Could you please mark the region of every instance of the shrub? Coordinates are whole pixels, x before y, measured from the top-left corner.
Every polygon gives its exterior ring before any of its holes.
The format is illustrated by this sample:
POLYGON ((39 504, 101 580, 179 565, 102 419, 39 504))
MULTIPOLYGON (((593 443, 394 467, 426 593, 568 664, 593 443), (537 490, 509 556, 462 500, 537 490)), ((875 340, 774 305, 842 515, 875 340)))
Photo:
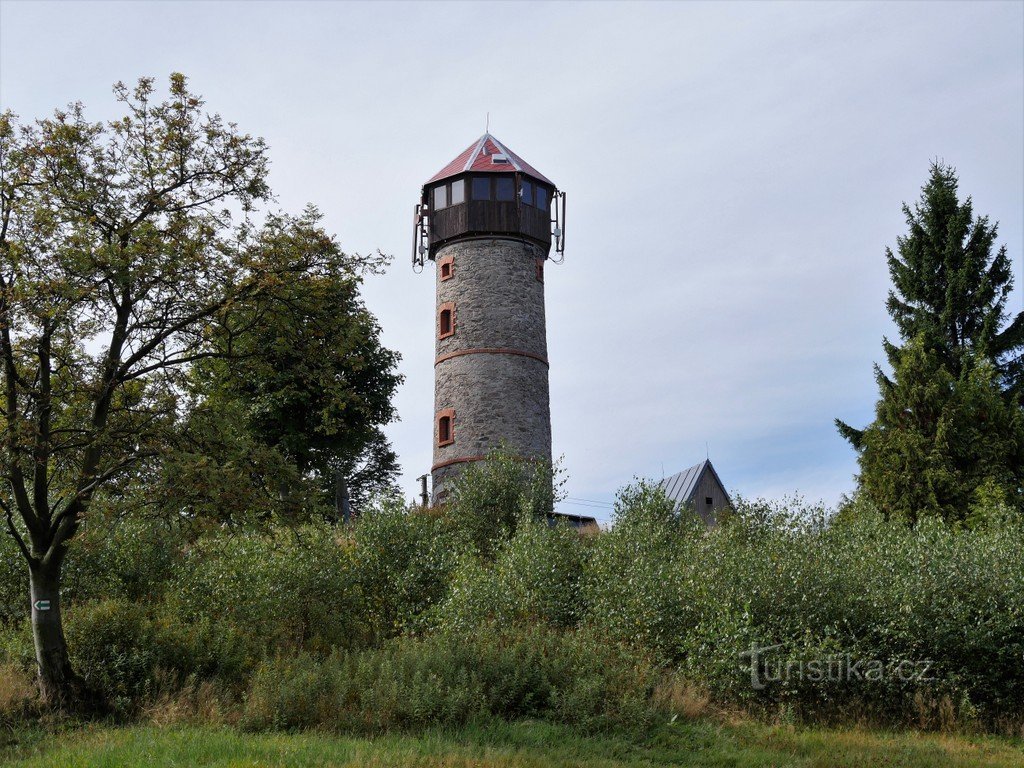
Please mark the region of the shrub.
POLYGON ((552 526, 533 517, 524 517, 519 522, 511 539, 499 544, 492 563, 467 555, 454 575, 450 594, 430 619, 435 625, 450 631, 467 631, 492 624, 539 623, 565 628, 575 626, 585 613, 581 581, 585 571, 589 542, 567 525, 552 526))
POLYGON ((322 726, 334 729, 375 732, 396 728, 411 729, 436 726, 455 726, 492 719, 539 718, 586 727, 643 724, 652 715, 651 695, 658 675, 644 656, 586 633, 558 633, 537 628, 502 630, 491 628, 468 634, 438 634, 423 639, 397 638, 376 649, 336 654, 324 660, 307 655, 269 660, 256 673, 242 722, 250 728, 322 726))
POLYGON ((443 599, 447 591, 459 557, 458 536, 449 519, 445 516, 423 511, 417 508, 407 509, 400 500, 388 498, 365 510, 353 528, 355 582, 364 598, 367 621, 375 638, 379 640, 419 628, 424 614, 443 599))
POLYGON ((485 559, 492 555, 500 543, 511 537, 519 521, 525 518, 544 519, 552 511, 559 482, 558 474, 549 464, 525 460, 510 453, 503 447, 491 452, 485 461, 474 462, 464 468, 455 481, 447 514, 453 524, 459 540, 485 559))
POLYGON ((29 614, 29 589, 28 568, 12 537, 5 531, 0 531, 0 629, 24 620, 29 614))
POLYGON ((714 585, 703 573, 703 564, 694 562, 696 540, 705 534, 693 517, 674 513, 672 502, 656 487, 641 482, 620 492, 616 502, 616 523, 612 530, 601 535, 595 541, 583 582, 584 599, 588 607, 587 620, 617 642, 633 643, 649 649, 665 661, 678 661, 678 645, 701 621, 701 606, 713 598, 708 593, 714 585))
POLYGON ((194 680, 218 680, 230 685, 239 685, 250 675, 261 657, 262 644, 259 638, 239 630, 231 624, 202 619, 188 624, 179 623, 176 618, 158 612, 161 606, 149 607, 122 599, 92 601, 75 606, 67 612, 67 636, 72 663, 89 687, 107 698, 116 711, 130 711, 148 702, 164 688, 176 689, 194 680))
POLYGON ((721 700, 774 712, 782 708, 813 719, 856 711, 918 723, 923 702, 946 702, 960 719, 991 720, 1021 710, 1024 700, 1020 661, 1024 652, 1024 559, 1019 521, 995 520, 971 530, 958 529, 925 519, 914 527, 887 520, 864 506, 830 521, 822 508, 794 504, 739 503, 737 513, 712 530, 693 529, 673 516, 655 490, 640 485, 621 494, 616 527, 596 541, 585 583, 589 610, 587 621, 616 640, 643 644, 721 700), (780 678, 753 688, 747 655, 751 647, 778 646, 762 655, 762 674, 780 678), (904 673, 928 661, 928 681, 904 673), (879 670, 874 677, 861 674, 866 664, 879 670))
POLYGON ((68 552, 62 579, 62 598, 65 605, 97 599, 119 599, 149 603, 161 597, 187 544, 185 532, 180 526, 155 520, 132 518, 120 519, 97 516, 91 516, 68 552))
POLYGON ((260 641, 267 649, 308 648, 326 652, 329 648, 361 645, 366 635, 364 609, 350 550, 337 541, 338 530, 326 524, 267 532, 209 535, 201 538, 175 566, 173 582, 167 588, 168 610, 186 624, 213 620, 218 624, 228 624, 260 641))

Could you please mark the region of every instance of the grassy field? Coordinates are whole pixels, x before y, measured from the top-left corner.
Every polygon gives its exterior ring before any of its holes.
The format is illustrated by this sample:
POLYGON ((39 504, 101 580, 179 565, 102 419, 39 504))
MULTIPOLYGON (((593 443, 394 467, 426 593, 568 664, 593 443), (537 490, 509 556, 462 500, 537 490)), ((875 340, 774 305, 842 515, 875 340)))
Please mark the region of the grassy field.
POLYGON ((0 733, 0 766, 43 768, 185 766, 221 766, 225 768, 358 766, 474 768, 566 768, 583 765, 599 768, 638 768, 642 766, 686 766, 751 768, 884 766, 890 768, 928 768, 946 766, 985 768, 1024 766, 1024 751, 1019 743, 993 738, 854 730, 796 729, 748 724, 726 726, 700 722, 666 726, 643 739, 629 736, 584 736, 570 730, 541 723, 528 722, 448 733, 434 732, 413 736, 389 736, 372 739, 340 737, 316 733, 247 734, 228 728, 88 727, 47 732, 41 729, 0 733))

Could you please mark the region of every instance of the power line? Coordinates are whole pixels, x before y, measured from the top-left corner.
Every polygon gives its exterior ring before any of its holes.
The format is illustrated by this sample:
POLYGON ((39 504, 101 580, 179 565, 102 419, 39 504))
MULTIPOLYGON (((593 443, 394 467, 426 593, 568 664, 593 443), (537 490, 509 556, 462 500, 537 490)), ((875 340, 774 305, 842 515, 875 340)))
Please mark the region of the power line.
POLYGON ((595 500, 586 499, 575 497, 565 497, 569 500, 580 502, 583 502, 595 504, 603 506, 612 507, 615 505, 610 502, 595 500))

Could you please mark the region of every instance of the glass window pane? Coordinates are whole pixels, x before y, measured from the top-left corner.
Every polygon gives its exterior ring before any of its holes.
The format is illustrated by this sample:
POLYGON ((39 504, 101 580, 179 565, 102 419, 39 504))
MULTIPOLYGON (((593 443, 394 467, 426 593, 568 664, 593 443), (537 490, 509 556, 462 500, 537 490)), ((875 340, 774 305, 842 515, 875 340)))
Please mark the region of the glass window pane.
POLYGON ((536 185, 535 190, 535 198, 537 207, 542 210, 548 210, 548 190, 544 187, 540 185, 536 185))
POLYGON ((435 188, 433 194, 433 206, 434 210, 438 210, 447 206, 447 186, 442 185, 435 188))
POLYGON ((496 200, 501 201, 510 201, 514 200, 515 192, 515 182, 514 178, 508 177, 500 177, 496 179, 496 200))
POLYGON ((465 198, 465 183, 462 179, 452 182, 451 189, 451 204, 454 205, 464 202, 465 198))
POLYGON ((525 179, 522 181, 521 196, 522 202, 527 205, 533 205, 533 187, 531 183, 525 179))
POLYGON ((477 176, 472 178, 472 200, 490 200, 490 178, 477 176))

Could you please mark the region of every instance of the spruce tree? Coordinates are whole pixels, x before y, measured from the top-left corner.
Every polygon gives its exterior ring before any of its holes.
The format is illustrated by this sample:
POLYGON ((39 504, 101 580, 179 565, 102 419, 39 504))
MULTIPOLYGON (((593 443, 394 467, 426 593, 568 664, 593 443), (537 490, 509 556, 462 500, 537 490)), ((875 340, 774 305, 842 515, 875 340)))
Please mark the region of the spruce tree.
POLYGON ((948 519, 962 519, 981 485, 1013 504, 1019 504, 1024 483, 1021 455, 1021 402, 1024 395, 1024 311, 1011 319, 1006 307, 1013 288, 1012 265, 1004 245, 994 252, 998 225, 974 215, 971 198, 959 201, 956 169, 936 162, 915 206, 902 205, 909 232, 897 240, 897 252, 885 249, 892 283, 886 306, 901 337, 899 345, 883 338, 883 347, 895 377, 891 379, 875 366, 881 394, 874 422, 862 431, 837 420, 838 429, 860 453, 860 487, 884 512, 914 519, 923 514, 938 514, 948 519))
POLYGON ((860 461, 862 491, 884 513, 914 522, 923 516, 938 516, 950 522, 964 522, 982 500, 997 500, 1019 511, 1024 505, 1024 411, 1013 401, 1007 401, 993 365, 987 360, 969 356, 961 360, 963 370, 957 378, 949 370, 939 349, 927 347, 923 334, 903 347, 892 380, 878 377, 883 394, 876 407, 876 420, 863 431, 860 461))

